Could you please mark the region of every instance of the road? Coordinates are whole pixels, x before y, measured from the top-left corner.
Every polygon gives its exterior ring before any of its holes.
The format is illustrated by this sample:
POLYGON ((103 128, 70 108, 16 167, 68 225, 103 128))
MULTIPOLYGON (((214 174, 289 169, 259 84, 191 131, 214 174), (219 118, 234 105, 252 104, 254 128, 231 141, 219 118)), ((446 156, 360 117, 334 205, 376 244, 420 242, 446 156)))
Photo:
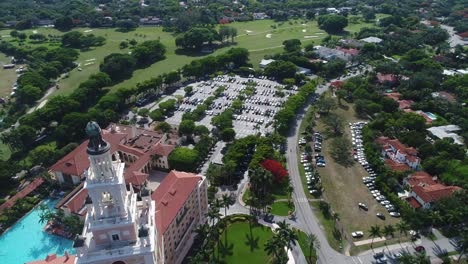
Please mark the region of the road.
POLYGON ((447 31, 449 35, 449 39, 448 41, 450 45, 451 48, 453 48, 458 45, 459 45, 463 46, 468 44, 468 41, 464 41, 461 37, 457 35, 453 27, 445 25, 441 25, 441 27, 447 31))

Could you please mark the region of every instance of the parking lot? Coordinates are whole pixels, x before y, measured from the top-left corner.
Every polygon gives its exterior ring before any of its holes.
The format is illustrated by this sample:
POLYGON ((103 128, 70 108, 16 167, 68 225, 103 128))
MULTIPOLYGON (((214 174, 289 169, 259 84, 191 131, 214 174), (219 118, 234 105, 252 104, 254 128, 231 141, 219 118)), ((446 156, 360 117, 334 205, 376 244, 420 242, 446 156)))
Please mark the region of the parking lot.
MULTIPOLYGON (((176 125, 180 123, 184 113, 192 111, 209 97, 214 96, 216 91, 220 88, 225 88, 208 108, 203 119, 197 122, 197 125, 203 125, 210 129, 212 128, 211 121, 212 117, 218 115, 228 108, 232 106, 233 101, 238 99, 242 93, 244 97, 242 109, 233 116, 233 127, 236 132, 236 138, 241 138, 250 135, 260 133, 264 135, 273 131, 273 117, 277 113, 289 96, 296 93, 298 87, 293 87, 289 90, 284 89, 284 86, 265 77, 255 78, 247 78, 236 76, 232 77, 223 75, 208 81, 197 82, 189 85, 194 88, 190 96, 185 96, 183 101, 173 115, 166 120, 169 124, 176 125)), ((175 92, 177 94, 184 94, 184 86, 175 92)))
MULTIPOLYGON (((356 155, 357 160, 355 161, 354 165, 346 167, 340 165, 332 159, 330 142, 333 138, 325 133, 328 128, 320 119, 317 123, 316 130, 322 132, 323 140, 321 154, 326 162, 326 166, 317 168, 324 191, 325 196, 335 212, 339 213, 345 232, 349 234, 356 231, 363 231, 363 236, 357 240, 369 239, 369 233, 370 227, 377 225, 382 227, 389 224, 394 225, 399 222, 399 218, 392 217, 386 207, 379 201, 375 198, 369 189, 370 185, 363 184, 363 177, 372 177, 376 176, 370 167, 366 168, 366 158, 362 151, 362 145, 361 136, 352 126, 346 125, 342 135, 352 141, 354 132, 354 141, 356 150, 352 155, 356 155), (386 218, 380 219, 380 214, 386 218)), ((342 117, 353 125, 359 121, 356 116, 353 105, 343 102, 344 107, 337 109, 332 112, 342 117)))

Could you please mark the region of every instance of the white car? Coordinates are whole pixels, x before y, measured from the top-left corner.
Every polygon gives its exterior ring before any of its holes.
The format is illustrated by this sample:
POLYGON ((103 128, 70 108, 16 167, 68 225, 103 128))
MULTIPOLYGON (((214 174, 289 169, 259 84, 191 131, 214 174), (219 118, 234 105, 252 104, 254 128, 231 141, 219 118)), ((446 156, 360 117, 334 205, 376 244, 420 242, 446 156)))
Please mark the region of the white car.
POLYGON ((353 238, 359 238, 364 236, 364 233, 361 231, 354 231, 356 232, 352 232, 351 234, 353 238))
POLYGON ((400 213, 398 212, 390 212, 390 214, 389 212, 390 216, 395 217, 400 217, 400 213))

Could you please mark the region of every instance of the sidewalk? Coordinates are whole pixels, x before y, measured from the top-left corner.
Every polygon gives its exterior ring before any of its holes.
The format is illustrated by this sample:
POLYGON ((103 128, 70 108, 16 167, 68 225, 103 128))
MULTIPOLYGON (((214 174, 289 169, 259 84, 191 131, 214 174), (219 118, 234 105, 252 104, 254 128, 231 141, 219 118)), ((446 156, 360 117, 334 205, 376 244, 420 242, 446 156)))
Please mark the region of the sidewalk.
POLYGON ((373 243, 384 241, 387 239, 383 237, 379 237, 381 238, 376 238, 372 240, 372 239, 363 240, 354 242, 355 246, 359 246, 373 243))

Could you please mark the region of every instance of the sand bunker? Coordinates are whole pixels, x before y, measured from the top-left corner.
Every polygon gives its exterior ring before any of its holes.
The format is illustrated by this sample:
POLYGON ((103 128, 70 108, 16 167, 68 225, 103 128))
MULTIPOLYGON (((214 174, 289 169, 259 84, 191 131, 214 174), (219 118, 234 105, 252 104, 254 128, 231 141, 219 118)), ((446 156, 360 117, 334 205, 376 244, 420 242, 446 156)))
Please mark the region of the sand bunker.
POLYGON ((306 26, 306 24, 301 24, 302 26, 306 26))
POLYGON ((84 66, 92 65, 96 63, 94 62, 88 62, 90 63, 85 63, 84 66))
POLYGON ((244 31, 247 33, 252 33, 254 31, 246 30, 244 31))
POLYGON ((272 34, 268 34, 264 37, 269 38, 273 37, 272 36, 272 34))
POLYGON ((316 38, 320 37, 318 36, 304 36, 305 39, 316 38))
POLYGON ((91 30, 87 30, 83 31, 86 33, 94 31, 90 29, 91 30))
POLYGON ((97 59, 93 58, 91 59, 85 60, 86 62, 95 61, 97 59))
POLYGON ((318 34, 326 34, 324 33, 315 33, 318 34))
POLYGON ((39 32, 37 30, 33 30, 32 32, 33 34, 37 34, 39 32))
POLYGON ((301 31, 304 32, 304 33, 308 31, 304 29, 301 31))

